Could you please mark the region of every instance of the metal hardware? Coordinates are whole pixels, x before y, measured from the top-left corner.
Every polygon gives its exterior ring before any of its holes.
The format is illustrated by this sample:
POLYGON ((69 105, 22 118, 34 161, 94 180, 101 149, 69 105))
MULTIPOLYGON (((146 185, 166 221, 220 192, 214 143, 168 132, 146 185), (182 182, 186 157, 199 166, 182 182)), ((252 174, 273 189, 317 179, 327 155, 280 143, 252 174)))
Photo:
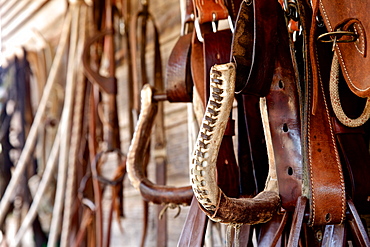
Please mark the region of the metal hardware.
POLYGON ((333 42, 338 43, 348 43, 356 41, 358 37, 356 33, 355 32, 345 31, 333 31, 335 32, 331 32, 325 33, 321 35, 316 39, 319 41, 325 43, 329 43, 333 42), (351 38, 347 39, 340 39, 344 36, 348 36, 351 38), (327 40, 329 39, 325 39, 329 37, 331 39, 327 40))
MULTIPOLYGON (((194 25, 196 33, 197 38, 199 42, 203 43, 204 41, 204 39, 201 32, 201 28, 200 26, 199 19, 200 18, 196 17, 194 23, 194 25)), ((217 23, 216 16, 217 15, 213 14, 212 27, 212 29, 214 33, 217 32, 217 23)), ((234 32, 234 29, 232 21, 230 16, 228 16, 228 22, 231 32, 234 32)))

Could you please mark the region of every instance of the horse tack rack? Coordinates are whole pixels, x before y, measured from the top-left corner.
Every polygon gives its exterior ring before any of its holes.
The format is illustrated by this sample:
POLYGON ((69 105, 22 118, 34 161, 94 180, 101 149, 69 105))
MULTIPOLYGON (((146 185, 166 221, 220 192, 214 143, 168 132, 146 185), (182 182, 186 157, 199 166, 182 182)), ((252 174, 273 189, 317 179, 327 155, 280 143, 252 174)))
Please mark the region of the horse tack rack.
POLYGON ((103 18, 102 30, 96 34, 87 41, 85 46, 83 58, 86 75, 93 84, 91 89, 90 100, 92 102, 90 110, 91 118, 89 126, 89 144, 91 163, 92 186, 94 193, 94 202, 96 209, 95 215, 96 239, 97 246, 109 246, 111 232, 113 212, 116 211, 118 217, 123 216, 122 186, 122 182, 125 175, 125 156, 122 152, 120 146, 120 140, 117 105, 117 94, 118 94, 116 74, 115 47, 114 38, 115 30, 113 25, 114 15, 112 1, 108 0, 105 4, 102 14, 103 18), (108 216, 108 225, 107 230, 104 230, 104 224, 102 200, 103 192, 106 185, 112 185, 113 191, 112 202, 108 216), (103 38, 102 45, 101 65, 99 69, 92 69, 91 59, 89 59, 89 52, 92 46, 98 44, 103 38), (101 161, 108 158, 109 154, 116 154, 113 159, 116 167, 116 170, 113 179, 106 178, 100 173, 103 164, 111 166, 110 161, 101 161), (103 136, 98 137, 99 129, 103 136), (96 143, 100 138, 103 143, 96 143))
MULTIPOLYGON (((138 95, 130 95, 137 117, 136 128, 127 157, 121 152, 117 114, 117 81, 115 77, 115 44, 112 38, 119 36, 113 21, 114 11, 126 9, 130 15, 130 2, 107 1, 103 4, 99 1, 93 2, 100 32, 86 43, 83 59, 87 78, 93 83, 85 85, 85 110, 91 118, 83 118, 82 135, 89 136, 89 141, 81 140, 86 176, 80 179, 79 195, 83 206, 77 221, 63 224, 72 228, 62 231, 62 245, 110 246, 110 225, 104 230, 101 200, 103 188, 110 184, 115 190, 108 221, 111 225, 114 209, 118 215, 123 215, 121 193, 126 171, 133 186, 139 190, 146 203, 165 204, 169 207, 191 204, 177 246, 213 246, 206 236, 210 231, 208 219, 228 226, 224 234, 213 231, 212 240, 220 239, 229 246, 370 246, 368 231, 370 208, 369 199, 370 185, 366 175, 370 172, 368 105, 368 35, 369 25, 367 18, 368 1, 353 1, 346 6, 344 2, 323 0, 310 2, 301 0, 279 1, 271 0, 219 1, 208 0, 181 1, 181 34, 166 64, 166 88, 163 84, 161 59, 159 51, 159 31, 149 10, 149 1, 141 1, 139 14, 124 24, 132 79, 130 86, 138 93, 141 89, 141 107, 138 95), (163 104, 164 99, 173 102, 191 102, 200 123, 200 128, 190 163, 189 175, 191 186, 173 187, 165 185, 166 147, 163 104), (112 180, 100 174, 103 157, 112 152, 117 154, 116 174, 112 180), (150 21, 153 25, 154 71, 152 76, 147 75, 146 68, 152 63, 146 60, 147 34, 150 21), (150 181, 146 169, 151 152, 154 156, 158 174, 156 184, 150 181), (94 46, 102 48, 102 57, 95 60, 91 51, 94 46), (91 65, 101 61, 108 61, 109 67, 98 69, 91 65), (233 134, 238 144, 238 154, 234 154, 233 134), (104 140, 105 145, 98 145, 97 139, 104 140), (235 131, 233 118, 238 119, 235 131), (155 150, 149 150, 153 140, 155 150), (293 30, 292 23, 297 25, 293 30)), ((30 144, 36 141, 36 128, 32 126, 23 153, 7 189, 0 203, 0 223, 4 221, 10 197, 31 153, 30 144)), ((37 212, 40 195, 36 195, 27 217, 12 244, 16 247, 22 238, 25 226, 31 224, 37 212)), ((60 143, 56 138, 43 180, 52 175, 60 143)), ((163 219, 157 225, 157 246, 166 246, 168 240, 166 234, 168 227, 163 219)), ((62 40, 67 41, 69 26, 73 17, 68 13, 62 40)), ((55 62, 60 62, 67 45, 61 44, 55 62)), ((50 234, 49 244, 53 246, 59 237, 57 231, 50 234)), ((34 121, 35 126, 42 120, 40 113, 36 113, 34 121)), ((57 70, 53 68, 49 80, 55 79, 57 70)), ((145 225, 141 246, 145 245, 145 225)), ((43 181, 39 190, 44 190, 47 185, 43 181)), ((38 109, 44 112, 45 104, 38 109)), ((76 34, 76 25, 71 32, 76 34)), ((71 45, 70 52, 77 48, 71 45)))
MULTIPOLYGON (((308 67, 299 68, 296 58, 290 52, 292 43, 287 39, 288 33, 283 30, 286 25, 284 21, 277 21, 278 25, 273 27, 280 31, 272 30, 271 34, 264 37, 270 37, 272 42, 279 41, 279 48, 276 50, 272 49, 267 56, 263 56, 263 52, 258 58, 254 57, 250 60, 245 56, 257 54, 258 48, 254 48, 249 54, 247 49, 242 50, 242 56, 235 58, 237 73, 238 71, 238 65, 242 67, 243 57, 246 61, 247 66, 242 69, 240 73, 244 73, 244 77, 240 78, 242 85, 251 85, 250 89, 252 94, 256 94, 255 89, 264 88, 266 90, 259 90, 257 94, 267 97, 270 119, 269 124, 271 128, 272 139, 268 140, 266 133, 266 124, 264 127, 268 151, 269 161, 275 162, 280 194, 284 211, 289 214, 293 210, 295 210, 294 220, 291 229, 290 237, 287 241, 288 246, 297 246, 299 241, 304 241, 307 246, 315 245, 320 246, 323 244, 332 244, 330 239, 338 238, 343 243, 348 240, 357 244, 368 246, 368 237, 362 224, 355 226, 352 224, 358 216, 357 212, 353 210, 353 203, 350 199, 346 204, 346 197, 350 195, 345 192, 344 177, 349 175, 344 172, 352 171, 354 163, 362 167, 362 162, 349 157, 346 153, 348 146, 344 147, 342 138, 344 133, 356 133, 359 134, 360 130, 345 130, 338 127, 337 119, 331 119, 332 114, 331 109, 327 104, 325 93, 326 85, 319 87, 310 85, 312 78, 317 79, 317 74, 313 76, 309 76, 310 66, 317 66, 316 54, 310 51, 311 61, 303 61, 303 64, 308 67), (265 65, 275 64, 275 70, 264 70, 265 74, 265 78, 271 78, 270 72, 274 74, 272 81, 277 81, 264 87, 251 84, 261 82, 258 80, 253 82, 253 69, 258 67, 259 61, 265 65), (281 140, 287 138, 292 144, 289 151, 298 155, 290 161, 280 159, 285 156, 279 150, 281 144, 274 142, 274 138, 278 138, 279 142, 285 144, 289 143, 281 140), (295 96, 286 102, 295 102, 295 108, 291 109, 292 115, 292 119, 284 119, 286 114, 291 107, 284 109, 284 100, 279 96, 282 92, 286 92, 291 98, 294 91, 295 96), (287 188, 289 181, 284 179, 287 173, 293 180, 297 190, 293 197, 288 198, 283 195, 293 195, 291 188, 287 188), (345 227, 341 227, 346 219, 350 222, 350 228, 353 232, 353 236, 347 239, 343 233, 345 227), (306 235, 302 239, 300 233, 301 228, 296 226, 301 225, 308 214, 308 221, 305 226, 306 235), (282 114, 273 115, 276 108, 271 107, 277 103, 281 104, 282 114), (331 223, 340 225, 336 231, 329 232, 330 227, 326 226, 331 223), (339 155, 346 157, 346 168, 342 168, 339 155), (300 116, 304 116, 302 122, 308 121, 309 124, 300 128, 300 116), (321 96, 314 95, 314 97, 310 96, 312 89, 320 91, 321 96), (331 166, 319 167, 324 164, 330 164, 329 160, 332 160, 332 168, 324 169, 331 166), (303 82, 306 88, 300 88, 299 79, 303 79, 303 82), (272 62, 263 63, 259 59, 267 58, 272 62), (299 69, 306 72, 305 76, 299 75, 299 69), (306 206, 307 201, 306 197, 300 197, 301 192, 308 197, 308 205, 306 206), (317 179, 319 171, 327 178, 322 177, 317 179), (339 144, 337 144, 334 134, 333 129, 335 129, 335 134, 339 140, 339 144), (342 154, 338 153, 337 145, 340 145, 342 154), (293 137, 295 132, 297 137, 301 136, 302 141, 293 137), (323 149, 325 145, 320 145, 325 142, 331 144, 323 149), (271 159, 271 148, 276 157, 271 159), (274 87, 279 88, 278 93, 274 94, 274 87), (349 208, 348 214, 353 216, 346 216, 347 204, 349 208), (314 153, 314 152, 324 153, 324 157, 314 153), (310 234, 315 235, 314 240, 310 240, 310 234), (322 146, 314 151, 314 145, 322 146), (331 184, 333 190, 327 188, 327 184, 331 184), (325 228, 328 233, 321 235, 325 228), (278 35, 277 40, 273 38, 273 35, 278 35), (312 105, 317 107, 311 111, 312 105), (288 133, 288 136, 284 136, 283 132, 288 133), (289 81, 294 83, 289 87, 289 81), (275 59, 275 52, 279 58, 275 59), (279 165, 278 161, 282 161, 281 166, 279 165), (282 164, 291 164, 286 167, 282 164), (270 89, 266 91, 267 87, 271 87, 270 89), (337 124, 333 128, 332 124, 337 124), (290 64, 286 62, 291 60, 290 64), (324 138, 328 138, 326 142, 324 138), (349 169, 345 171, 342 169, 349 169)), ((210 143, 214 143, 212 137, 215 133, 211 131, 208 139, 204 140, 205 137, 201 135, 198 138, 196 151, 194 153, 193 165, 191 171, 194 193, 208 215, 216 221, 229 222, 234 221, 234 224, 238 224, 237 218, 243 219, 243 215, 237 216, 234 215, 237 210, 230 210, 234 218, 227 220, 222 217, 218 218, 222 211, 223 201, 222 196, 214 191, 217 187, 214 172, 210 166, 214 166, 214 157, 216 156, 218 147, 217 145, 212 146, 210 143)), ((230 64, 228 69, 219 67, 215 67, 212 77, 216 77, 215 83, 220 85, 222 81, 230 82, 239 80, 226 75, 235 69, 230 64), (219 69, 227 72, 221 72, 216 69, 219 69)), ((311 42, 310 47, 315 46, 317 41, 312 39, 312 33, 315 33, 315 27, 311 27, 313 31, 312 32, 306 22, 310 20, 301 19, 301 25, 305 27, 302 38, 306 45, 311 42), (311 39, 308 39, 308 35, 311 31, 311 39)), ((295 7, 294 3, 285 4, 286 9, 293 6, 295 11, 300 11, 298 14, 306 13, 310 13, 310 7, 304 9, 305 4, 298 2, 295 7)), ((212 122, 211 126, 222 132, 222 126, 221 113, 217 113, 216 121, 212 122)), ((217 97, 209 100, 207 108, 214 112, 216 104, 211 102, 217 101, 217 97)), ((219 109, 222 109, 226 96, 218 97, 219 105, 219 109)), ((362 183, 360 178, 356 179, 352 177, 350 181, 353 186, 362 183)), ((258 37, 258 28, 263 28, 263 26, 258 27, 254 26, 250 31, 254 32, 254 37, 258 37)), ((314 11, 312 26, 316 26, 317 12, 314 11)), ((274 238, 270 238, 270 243, 276 244, 278 241, 277 234, 274 238)), ((240 44, 234 34, 234 43, 237 49, 240 44)), ((265 236, 261 235, 261 244, 267 244, 265 236)), ((262 16, 262 12, 254 13, 254 18, 259 18, 258 14, 262 16)), ((247 26, 246 19, 241 30, 245 31, 247 26)), ((213 87, 218 89, 215 91, 222 92, 227 88, 220 90, 214 83, 213 87)), ((209 125, 209 120, 206 120, 207 112, 204 119, 204 124, 209 125)), ((283 220, 279 229, 280 234, 282 226, 287 222, 283 220)), ((307 55, 309 50, 300 50, 303 54, 307 55)), ((263 75, 262 72, 257 70, 257 77, 263 75)), ((310 18, 310 15, 305 16, 299 15, 300 18, 310 18)), ((364 199, 357 207, 362 208, 361 204, 366 203, 364 199)), ((348 39, 355 35, 346 33, 348 39)), ((368 151, 364 151, 363 156, 368 156, 368 151)), ((256 45, 256 41, 254 40, 249 45, 256 45)), ((251 1, 243 3, 246 5, 251 5, 251 1)), ((249 94, 247 89, 241 93, 249 94)), ((228 203, 225 209, 229 210, 230 206, 228 203)), ((253 220, 245 223, 254 224, 253 220)), ((334 42, 334 46, 339 44, 340 40, 338 38, 338 44, 334 42)), ((327 67, 323 66, 319 69, 323 70, 327 67)), ((254 216, 253 210, 248 212, 254 216)), ((361 147, 363 142, 356 144, 361 147)), ((359 25, 357 20, 353 25, 359 25)), ((263 209, 257 206, 255 211, 259 212, 257 208, 263 209)), ((357 193, 352 191, 354 197, 357 193)), ((360 200, 360 194, 356 196, 360 200)), ((314 74, 318 71, 313 69, 314 74)), ((336 32, 332 34, 328 34, 335 36, 336 32)), ((239 14, 239 18, 244 17, 239 14)), ((264 51, 263 46, 260 51, 264 51)), ((245 38, 244 42, 249 39, 245 38)))
POLYGON ((148 203, 150 202, 158 205, 156 213, 159 217, 157 221, 157 246, 167 246, 167 227, 166 212, 167 208, 178 208, 180 214, 180 206, 186 206, 190 204, 192 197, 191 186, 186 186, 180 187, 166 186, 166 169, 167 164, 166 141, 164 127, 164 112, 163 101, 168 100, 171 102, 183 102, 190 101, 191 93, 191 85, 186 85, 181 81, 169 80, 177 85, 164 87, 162 72, 162 60, 160 51, 159 34, 153 15, 149 12, 149 1, 141 1, 141 8, 132 20, 131 31, 131 38, 133 73, 136 77, 134 84, 135 88, 141 88, 141 105, 137 104, 136 108, 140 110, 135 130, 128 153, 127 166, 128 176, 131 183, 135 188, 139 190, 144 200, 144 215, 143 230, 141 242, 141 246, 144 246, 146 237, 148 216, 148 203), (147 40, 150 33, 154 42, 153 82, 150 86, 147 70, 149 66, 146 57, 146 49, 148 45, 147 40), (146 170, 151 153, 153 154, 155 162, 155 170, 156 184, 147 179, 146 170), (154 150, 150 151, 150 144, 152 139, 154 139, 154 150), (152 32, 148 29, 150 23, 153 31, 152 32), (154 126, 154 134, 151 133, 154 126))

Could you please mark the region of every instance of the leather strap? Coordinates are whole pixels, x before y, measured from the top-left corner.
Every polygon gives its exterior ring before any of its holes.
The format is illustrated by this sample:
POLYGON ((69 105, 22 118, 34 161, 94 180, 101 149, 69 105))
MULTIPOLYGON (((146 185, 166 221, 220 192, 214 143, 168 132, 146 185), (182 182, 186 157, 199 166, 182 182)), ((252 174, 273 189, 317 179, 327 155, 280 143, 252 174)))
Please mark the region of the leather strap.
MULTIPOLYGON (((94 89, 91 96, 91 101, 100 102, 99 95, 100 93, 104 94, 102 98, 103 104, 104 119, 100 119, 102 123, 103 139, 106 145, 104 152, 98 152, 95 135, 96 134, 95 123, 97 119, 98 106, 92 105, 92 119, 90 123, 91 139, 89 140, 91 147, 90 151, 91 155, 91 167, 93 182, 96 210, 96 221, 97 245, 109 244, 112 221, 113 209, 118 210, 118 214, 122 214, 120 208, 124 207, 119 203, 123 201, 115 197, 110 210, 107 229, 107 234, 104 239, 102 204, 101 204, 103 188, 100 184, 102 178, 98 172, 97 162, 101 154, 115 150, 120 150, 120 140, 118 118, 116 97, 117 95, 117 81, 115 77, 115 58, 114 53, 115 51, 113 39, 113 14, 112 12, 113 6, 111 1, 106 1, 105 6, 105 22, 104 31, 95 35, 84 47, 83 62, 86 75, 92 83, 99 86, 100 92, 94 89), (90 67, 88 56, 91 45, 102 38, 104 38, 103 49, 102 64, 106 66, 99 69, 104 71, 105 76, 100 75, 98 72, 90 67)), ((121 183, 115 184, 115 190, 122 191, 123 188, 121 183)), ((118 164, 118 169, 122 169, 122 164, 118 164)), ((119 177, 123 179, 124 171, 119 177)))
POLYGON ((337 134, 336 136, 341 153, 343 157, 343 162, 348 172, 348 186, 347 184, 348 191, 347 193, 349 194, 356 206, 356 209, 362 214, 368 214, 370 207, 370 203, 368 199, 370 195, 370 190, 369 192, 370 185, 368 177, 363 174, 369 174, 369 164, 370 156, 365 141, 363 134, 353 133, 349 133, 343 134, 337 134))
MULTIPOLYGON (((306 170, 307 174, 306 181, 310 181, 305 186, 310 189, 304 192, 310 200, 310 214, 309 225, 339 224, 343 222, 345 216, 346 204, 344 181, 343 173, 331 122, 326 93, 326 82, 322 80, 329 77, 322 75, 317 69, 318 89, 317 94, 315 115, 311 114, 313 109, 313 104, 312 100, 315 90, 313 80, 308 81, 306 90, 308 99, 306 99, 307 109, 305 110, 304 129, 306 139, 305 141, 304 150, 306 157, 306 170)), ((326 47, 322 48, 311 44, 310 48, 315 50, 310 50, 311 59, 311 63, 320 66, 321 72, 326 71, 327 63, 318 60, 324 57, 326 47)), ((316 42, 313 37, 315 36, 311 31, 311 38, 310 42, 316 42)), ((314 21, 312 25, 317 25, 314 21)))
POLYGON ((187 217, 184 225, 178 242, 178 246, 184 247, 203 246, 204 242, 206 228, 208 220, 207 216, 203 212, 200 208, 198 202, 195 197, 193 197, 187 217))
POLYGON ((338 30, 354 32, 357 38, 354 42, 344 43, 337 42, 335 45, 335 50, 339 59, 345 80, 352 91, 357 95, 361 97, 370 97, 370 81, 368 78, 368 69, 370 66, 370 60, 367 52, 370 42, 366 34, 370 29, 370 20, 368 14, 364 9, 370 9, 370 3, 367 1, 355 1, 350 3, 348 2, 337 0, 332 1, 326 0, 317 0, 324 23, 327 28, 328 32, 333 32, 338 30))
POLYGON ((239 14, 236 26, 233 44, 233 50, 232 55, 237 68, 237 72, 236 93, 243 93, 254 94, 260 96, 264 96, 268 93, 273 73, 275 55, 277 44, 277 35, 278 12, 281 8, 278 2, 273 0, 267 1, 250 1, 252 2, 243 1, 239 14))
POLYGON ((240 172, 240 181, 241 195, 246 196, 253 196, 260 192, 264 189, 268 170, 268 163, 266 146, 264 142, 264 136, 260 110, 258 105, 259 97, 254 95, 244 94, 237 94, 236 97, 238 104, 238 161, 240 172))
POLYGON ((204 23, 216 21, 224 19, 227 19, 229 14, 227 9, 224 3, 224 1, 212 0, 195 0, 195 5, 197 12, 197 17, 198 19, 200 24, 204 24, 204 23))
POLYGON ((293 211, 295 207, 296 202, 302 191, 302 182, 303 168, 301 144, 301 127, 299 103, 301 102, 298 95, 299 80, 296 77, 296 67, 295 60, 290 51, 290 42, 282 10, 277 25, 279 35, 278 39, 279 47, 276 52, 275 67, 269 94, 266 97, 268 109, 274 154, 280 195, 283 208, 288 211, 293 211))
POLYGON ((171 102, 192 102, 193 86, 193 82, 191 76, 190 66, 191 42, 192 34, 190 33, 180 37, 174 47, 170 55, 166 69, 166 91, 167 99, 171 102))

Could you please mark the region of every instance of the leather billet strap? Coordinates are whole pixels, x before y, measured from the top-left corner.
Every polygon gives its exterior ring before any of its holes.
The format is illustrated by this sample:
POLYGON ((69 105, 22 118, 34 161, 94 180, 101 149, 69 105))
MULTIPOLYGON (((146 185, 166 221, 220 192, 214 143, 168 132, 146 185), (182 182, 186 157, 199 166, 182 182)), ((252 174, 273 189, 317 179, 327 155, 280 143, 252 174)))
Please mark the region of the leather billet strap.
POLYGON ((204 34, 203 50, 204 64, 204 72, 205 70, 204 76, 205 94, 206 92, 205 101, 209 98, 210 87, 209 89, 210 74, 209 72, 212 66, 216 64, 222 64, 228 62, 230 57, 232 34, 229 28, 225 30, 218 31, 215 33, 212 32, 204 34))
POLYGON ((178 242, 178 246, 185 247, 202 246, 204 245, 205 233, 207 228, 207 224, 208 220, 207 217, 200 208, 198 202, 194 196, 193 197, 188 213, 188 214, 186 219, 178 242))
POLYGON ((217 30, 218 21, 228 19, 228 10, 224 2, 225 1, 207 0, 203 1, 199 0, 193 0, 195 16, 195 28, 193 31, 191 58, 191 68, 193 80, 197 91, 200 96, 205 108, 209 94, 209 75, 210 67, 216 64, 228 63, 230 60, 231 38, 232 39, 231 31, 227 29, 221 31, 217 30))
POLYGON ((192 102, 193 90, 193 81, 191 75, 190 63, 191 45, 192 34, 190 33, 179 37, 170 55, 166 69, 166 91, 167 99, 171 102, 192 102))
POLYGON ((200 96, 205 108, 209 94, 209 72, 211 67, 215 64, 220 64, 225 63, 230 61, 230 54, 232 35, 230 30, 226 29, 221 31, 213 32, 209 30, 203 34, 204 42, 200 42, 197 38, 195 34, 193 34, 193 40, 191 54, 191 68, 192 76, 196 90, 200 96))
POLYGON ((274 65, 274 60, 278 43, 277 40, 277 35, 278 12, 281 7, 277 1, 273 0, 268 0, 264 1, 244 1, 241 5, 237 21, 233 40, 232 55, 234 61, 236 65, 237 72, 236 93, 243 93, 254 94, 260 96, 265 96, 268 92, 270 88, 270 83, 272 78, 274 65))
POLYGON ((299 90, 299 80, 297 77, 297 67, 296 62, 290 48, 292 44, 290 40, 283 15, 280 15, 278 25, 279 41, 279 47, 276 52, 272 82, 269 93, 266 97, 272 138, 272 144, 274 148, 274 152, 279 190, 282 206, 286 211, 294 211, 298 197, 301 196, 302 190, 303 164, 302 150, 301 145, 302 141, 301 128, 301 120, 299 90))
POLYGON ((153 88, 147 84, 142 88, 142 108, 136 128, 127 156, 127 168, 128 176, 132 185, 141 192, 144 199, 157 204, 168 203, 178 204, 182 205, 183 204, 189 205, 191 201, 193 194, 190 186, 184 187, 178 187, 180 188, 153 184, 145 175, 144 168, 143 166, 147 157, 144 155, 149 147, 151 131, 158 108, 158 102, 153 101, 153 88))
POLYGON ((192 0, 180 0, 181 22, 181 34, 170 54, 166 68, 166 89, 167 99, 171 102, 192 102, 193 94, 193 87, 194 85, 191 74, 190 61, 192 38, 192 29, 194 21, 194 8, 192 0))
POLYGON ((316 20, 311 23, 316 27, 311 27, 310 46, 310 61, 316 75, 307 74, 306 103, 306 108, 304 111, 303 129, 305 137, 304 144, 305 166, 305 184, 303 194, 309 198, 310 208, 310 213, 309 224, 314 226, 318 225, 333 224, 339 224, 343 222, 345 216, 346 206, 346 201, 344 180, 342 168, 332 125, 328 97, 327 97, 330 66, 330 62, 323 60, 327 57, 330 57, 330 45, 319 44, 315 39, 315 34, 311 29, 315 30, 317 25, 316 20), (312 99, 315 94, 315 100, 312 99), (315 105, 315 110, 312 109, 315 105))
POLYGON ((193 0, 195 1, 195 5, 197 12, 196 17, 200 23, 198 24, 202 24, 216 21, 224 19, 227 19, 229 15, 228 10, 224 3, 224 1, 212 0, 193 0))

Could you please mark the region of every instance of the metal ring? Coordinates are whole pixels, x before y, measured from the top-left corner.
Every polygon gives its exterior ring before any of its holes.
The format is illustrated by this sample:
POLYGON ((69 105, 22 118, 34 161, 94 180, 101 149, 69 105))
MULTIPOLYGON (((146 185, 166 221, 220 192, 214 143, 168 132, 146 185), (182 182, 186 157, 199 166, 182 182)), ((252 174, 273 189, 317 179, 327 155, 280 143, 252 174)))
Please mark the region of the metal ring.
POLYGON ((113 186, 115 186, 123 181, 125 174, 123 174, 119 177, 115 179, 112 180, 100 175, 98 175, 97 170, 97 164, 103 154, 112 153, 117 153, 120 157, 122 163, 122 160, 126 158, 126 157, 122 152, 120 149, 116 148, 112 149, 110 149, 105 151, 99 152, 101 153, 96 154, 95 158, 92 163, 91 166, 92 170, 93 168, 93 173, 92 178, 96 179, 100 182, 113 186))
POLYGON ((356 33, 355 32, 345 31, 333 31, 335 32, 330 32, 322 34, 316 39, 319 41, 325 43, 329 43, 333 42, 340 43, 348 43, 356 41, 358 37, 356 33), (348 39, 341 40, 342 36, 349 36, 352 38, 348 39), (328 35, 330 39, 328 40, 324 39, 326 38, 328 37, 328 35))

